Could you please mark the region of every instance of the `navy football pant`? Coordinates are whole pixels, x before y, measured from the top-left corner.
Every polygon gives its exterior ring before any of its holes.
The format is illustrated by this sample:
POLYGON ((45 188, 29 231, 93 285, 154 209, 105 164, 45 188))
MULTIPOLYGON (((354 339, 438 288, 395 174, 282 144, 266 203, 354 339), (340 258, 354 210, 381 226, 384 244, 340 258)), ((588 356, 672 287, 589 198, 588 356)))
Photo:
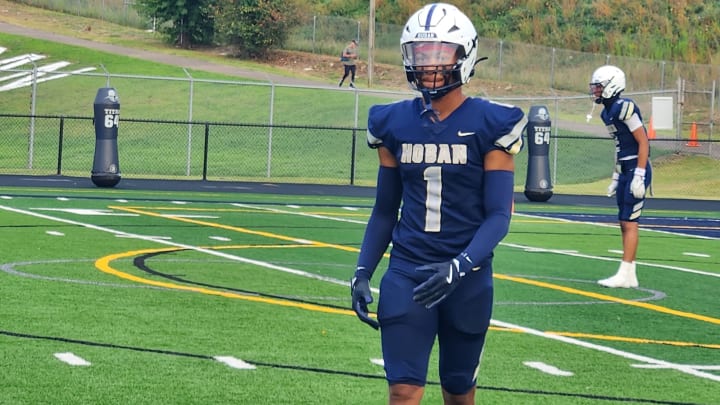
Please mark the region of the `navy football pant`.
POLYGON ((437 335, 439 344, 439 373, 442 386, 449 392, 457 395, 466 393, 475 385, 477 371, 491 316, 493 296, 492 268, 486 265, 482 270, 466 275, 455 291, 439 305, 429 310, 413 301, 411 290, 425 280, 414 278, 414 264, 413 271, 389 268, 381 282, 378 309, 383 355, 387 380, 390 385, 399 383, 425 386, 429 359, 437 335))
MULTIPOLYGON (((636 165, 637 159, 626 161, 621 161, 619 165, 620 167, 620 173, 616 195, 616 201, 618 208, 618 220, 625 221, 636 222, 640 219, 646 198, 638 199, 633 196, 630 190, 630 184, 634 175, 633 171, 636 165)), ((648 162, 646 169, 645 179, 646 197, 649 192, 649 188, 652 181, 652 168, 650 163, 648 162)))

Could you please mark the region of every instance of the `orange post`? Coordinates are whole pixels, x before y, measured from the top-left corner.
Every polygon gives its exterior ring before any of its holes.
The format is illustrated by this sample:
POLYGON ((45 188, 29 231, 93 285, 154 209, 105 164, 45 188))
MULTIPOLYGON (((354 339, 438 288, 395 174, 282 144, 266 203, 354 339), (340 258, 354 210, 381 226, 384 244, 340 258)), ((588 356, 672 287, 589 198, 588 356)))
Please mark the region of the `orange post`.
POLYGON ((655 139, 656 137, 656 135, 655 130, 653 126, 653 122, 652 117, 649 119, 649 123, 648 127, 647 132, 648 139, 655 139))
POLYGON ((698 147, 701 145, 698 143, 697 136, 697 126, 695 122, 693 122, 691 126, 690 137, 690 139, 688 143, 686 143, 686 146, 691 147, 698 147))

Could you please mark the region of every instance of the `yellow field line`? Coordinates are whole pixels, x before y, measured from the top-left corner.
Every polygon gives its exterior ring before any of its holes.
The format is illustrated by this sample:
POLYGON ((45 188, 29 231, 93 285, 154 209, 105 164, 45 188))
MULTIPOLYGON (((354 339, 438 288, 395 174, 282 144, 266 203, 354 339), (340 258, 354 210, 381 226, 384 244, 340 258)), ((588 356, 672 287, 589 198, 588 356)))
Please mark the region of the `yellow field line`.
MULTIPOLYGON (((494 277, 498 279, 515 282, 587 297, 603 301, 608 301, 676 316, 720 325, 720 319, 702 315, 672 309, 662 306, 629 300, 611 296, 572 288, 530 279, 494 273, 494 277)), ((144 207, 133 207, 111 206, 109 208, 155 217, 170 219, 205 226, 223 229, 260 236, 320 247, 324 247, 353 252, 360 252, 357 248, 291 237, 268 232, 251 230, 246 228, 232 226, 177 216, 160 214, 142 209, 144 207)), ((287 306, 295 306, 295 303, 277 300, 287 306)), ((347 310, 344 314, 354 314, 354 312, 347 310)), ((233 298, 245 298, 241 295, 233 298)), ((184 289, 189 288, 184 286, 178 286, 184 289)), ((314 307, 321 308, 325 307, 315 305, 314 307)))
POLYGON ((114 269, 109 263, 116 260, 145 254, 183 250, 183 248, 172 247, 170 248, 164 248, 146 249, 113 254, 100 258, 95 262, 95 266, 103 272, 131 281, 170 289, 195 292, 204 294, 244 300, 255 302, 291 307, 320 312, 334 314, 355 315, 354 311, 350 310, 333 308, 312 304, 295 302, 291 301, 223 291, 215 290, 206 288, 189 286, 143 278, 114 269))
MULTIPOLYGON (((151 209, 158 211, 180 211, 203 212, 249 212, 261 214, 267 213, 268 214, 274 214, 274 212, 248 208, 206 208, 184 207, 154 207, 151 209)), ((314 215, 329 215, 340 216, 363 217, 368 217, 368 214, 348 212, 335 212, 313 211, 305 211, 306 213, 314 215)), ((123 206, 122 209, 137 209, 141 210, 145 208, 141 206, 123 206)), ((111 208, 118 209, 121 207, 108 207, 111 208)))
POLYGON ((494 273, 494 277, 498 279, 517 282, 520 283, 565 292, 571 294, 583 296, 605 301, 609 301, 631 306, 647 309, 654 311, 677 316, 701 321, 720 325, 720 319, 672 309, 652 304, 624 299, 603 294, 580 290, 572 288, 525 278, 494 273))
POLYGON ((165 215, 143 210, 138 208, 117 206, 110 206, 109 208, 148 216, 171 219, 178 221, 215 228, 229 230, 242 233, 271 238, 305 244, 311 244, 317 246, 332 248, 352 252, 359 252, 359 249, 341 245, 327 243, 292 237, 268 232, 251 230, 246 228, 238 227, 190 218, 186 218, 181 216, 165 215))
POLYGON ((569 337, 580 338, 586 338, 610 341, 616 341, 633 343, 650 344, 666 345, 682 347, 697 347, 713 349, 720 349, 720 344, 706 344, 686 342, 676 341, 655 340, 651 339, 623 337, 603 335, 571 332, 566 332, 546 331, 545 333, 569 337))

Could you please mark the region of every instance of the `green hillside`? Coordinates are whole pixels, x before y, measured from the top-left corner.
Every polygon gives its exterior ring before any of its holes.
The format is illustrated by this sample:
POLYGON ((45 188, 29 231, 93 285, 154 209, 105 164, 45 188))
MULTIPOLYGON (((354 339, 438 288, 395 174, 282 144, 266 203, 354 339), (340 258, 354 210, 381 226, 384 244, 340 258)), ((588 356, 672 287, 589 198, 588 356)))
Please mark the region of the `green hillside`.
MULTIPOLYGON (((469 0, 448 1, 462 9, 474 22, 480 37, 560 48, 576 51, 689 63, 716 64, 720 61, 720 2, 697 0, 674 1, 652 0, 629 2, 625 0, 487 0, 480 2, 469 0)), ((151 19, 137 14, 136 8, 143 0, 132 2, 124 0, 14 0, 10 3, 20 3, 142 28, 152 28, 151 19)), ((291 19, 301 25, 313 21, 314 16, 346 17, 350 30, 356 21, 359 30, 367 30, 370 3, 366 0, 287 0, 296 5, 297 13, 291 19)), ((415 0, 377 0, 375 14, 378 25, 402 25, 411 14, 426 2, 415 0)))
MULTIPOLYGON (((458 6, 473 20, 480 36, 588 52, 706 64, 717 63, 720 53, 720 2, 697 0, 676 1, 656 0, 635 1, 617 0, 596 1, 592 0, 487 0, 480 2, 468 0, 448 1, 458 6)), ((367 0, 311 0, 315 13, 351 17, 360 20, 367 20, 367 0)), ((403 24, 409 15, 425 1, 388 0, 377 2, 376 18, 378 23, 403 24)))

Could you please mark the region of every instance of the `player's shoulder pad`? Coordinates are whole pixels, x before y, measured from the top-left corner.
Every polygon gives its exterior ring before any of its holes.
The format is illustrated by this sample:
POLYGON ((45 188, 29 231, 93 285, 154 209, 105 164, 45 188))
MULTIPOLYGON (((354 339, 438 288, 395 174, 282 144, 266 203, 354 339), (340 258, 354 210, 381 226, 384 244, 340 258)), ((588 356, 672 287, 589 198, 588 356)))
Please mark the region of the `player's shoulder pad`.
POLYGON ((370 107, 368 114, 368 124, 366 138, 367 136, 367 143, 369 147, 375 149, 379 147, 383 144, 382 135, 383 128, 386 127, 388 116, 388 105, 374 105, 370 107))
POLYGON ((523 115, 521 119, 513 126, 510 132, 499 137, 494 144, 502 149, 509 154, 516 155, 523 149, 523 134, 524 130, 527 125, 527 118, 523 115))
POLYGON ((382 139, 378 138, 373 135, 369 129, 368 130, 366 135, 367 139, 367 143, 370 148, 375 149, 379 148, 383 143, 382 139))
POLYGON ((368 112, 367 143, 370 148, 377 148, 384 144, 391 143, 392 129, 396 122, 404 117, 410 116, 410 110, 412 105, 410 100, 402 100, 391 103, 375 105, 371 106, 368 112))
POLYGON ((637 112, 637 108, 633 100, 621 98, 617 101, 618 117, 621 121, 625 121, 629 119, 637 112))

